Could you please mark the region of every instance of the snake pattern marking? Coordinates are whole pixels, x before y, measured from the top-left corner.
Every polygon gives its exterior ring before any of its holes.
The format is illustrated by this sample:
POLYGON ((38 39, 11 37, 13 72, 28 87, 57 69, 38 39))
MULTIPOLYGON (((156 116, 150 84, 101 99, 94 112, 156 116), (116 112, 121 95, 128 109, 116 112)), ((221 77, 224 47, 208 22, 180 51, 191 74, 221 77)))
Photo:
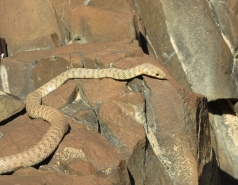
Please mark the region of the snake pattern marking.
POLYGON ((0 174, 14 171, 20 168, 25 167, 32 166, 41 162, 54 152, 57 147, 61 141, 68 129, 68 125, 66 120, 64 116, 60 111, 48 106, 41 105, 41 99, 45 96, 50 92, 54 90, 70 79, 79 78, 111 78, 119 80, 124 80, 133 78, 140 75, 145 75, 160 79, 166 79, 165 73, 159 68, 153 65, 148 63, 144 63, 133 68, 125 70, 121 69, 114 68, 98 69, 74 68, 68 70, 59 75, 41 87, 34 91, 29 94, 26 99, 26 109, 30 117, 35 118, 41 118, 45 120, 51 124, 51 126, 43 137, 36 145, 29 149, 20 153, 13 155, 0 158, 0 174))

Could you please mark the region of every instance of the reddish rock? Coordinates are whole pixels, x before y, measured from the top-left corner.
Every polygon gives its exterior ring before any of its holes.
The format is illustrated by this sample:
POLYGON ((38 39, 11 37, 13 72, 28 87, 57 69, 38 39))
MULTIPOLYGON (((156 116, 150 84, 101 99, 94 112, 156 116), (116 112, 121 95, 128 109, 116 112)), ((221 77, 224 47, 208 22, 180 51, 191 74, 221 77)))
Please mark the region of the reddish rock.
POLYGON ((76 123, 69 120, 71 128, 70 133, 66 135, 64 139, 57 150, 55 155, 49 165, 49 167, 53 167, 67 173, 73 172, 73 174, 92 173, 93 175, 96 171, 96 176, 105 178, 110 179, 110 181, 116 184, 119 183, 129 184, 129 177, 125 163, 124 159, 121 155, 119 150, 105 139, 105 138, 93 130, 81 124, 76 123), (87 173, 84 168, 86 164, 90 169, 87 173), (83 166, 79 165, 83 163, 83 166), (73 163, 70 161, 74 161, 73 163))
POLYGON ((100 126, 101 130, 101 134, 105 137, 113 144, 120 149, 122 154, 128 159, 131 154, 132 154, 134 149, 137 144, 143 140, 145 144, 145 134, 143 126, 137 123, 124 113, 119 106, 115 103, 111 102, 108 102, 103 104, 100 108, 99 115, 100 126))
POLYGON ((67 82, 55 90, 54 93, 50 93, 45 97, 42 99, 42 103, 51 107, 53 107, 57 109, 60 109, 66 106, 75 100, 77 92, 76 93, 77 85, 71 81, 69 81, 67 82))
MULTIPOLYGON (((126 158, 127 162, 127 166, 130 173, 136 184, 138 183, 141 184, 143 183, 144 177, 145 152, 146 144, 146 136, 144 130, 143 124, 139 124, 141 120, 140 118, 143 117, 144 119, 143 111, 145 109, 141 109, 135 105, 138 104, 142 104, 145 102, 140 97, 135 94, 131 96, 131 101, 126 101, 128 97, 124 97, 118 98, 123 101, 117 100, 116 102, 113 100, 103 104, 100 108, 98 118, 99 118, 100 128, 101 134, 106 138, 114 145, 119 148, 122 155, 126 158), (141 113, 143 116, 138 116, 138 113, 141 113), (134 100, 136 102, 131 102, 134 100)), ((129 94, 125 96, 130 96, 129 94)))
POLYGON ((32 76, 34 84, 35 89, 39 88, 40 87, 48 82, 63 72, 71 68, 69 61, 65 60, 64 58, 52 56, 53 57, 42 59, 36 62, 36 66, 32 69, 32 76))
POLYGON ((102 9, 94 8, 87 6, 76 6, 72 11, 71 20, 71 33, 73 42, 84 43, 95 42, 116 41, 128 39, 131 40, 135 39, 135 30, 133 24, 133 17, 131 13, 120 13, 102 9))
POLYGON ((0 13, 0 16, 5 18, 1 20, 1 27, 0 32, 1 36, 5 38, 8 46, 8 50, 9 56, 17 52, 29 50, 49 49, 50 48, 55 47, 55 43, 50 34, 56 33, 58 37, 60 44, 65 44, 65 41, 69 40, 69 34, 63 24, 60 24, 60 19, 57 20, 57 13, 54 8, 52 3, 44 3, 46 2, 41 0, 28 3, 29 1, 24 0, 20 2, 18 1, 11 1, 5 2, 4 7, 2 6, 0 13))
POLYGON ((49 127, 49 124, 40 119, 37 119, 31 120, 27 114, 25 114, 18 117, 7 124, 3 126, 1 126, 1 132, 4 134, 2 138, 1 136, 0 142, 1 148, 0 153, 1 157, 10 155, 18 153, 28 149, 36 144, 41 138, 45 133, 49 127))
MULTIPOLYGON (((37 88, 44 84, 62 72, 70 68, 75 67, 83 67, 83 62, 85 67, 90 68, 102 68, 109 67, 112 62, 131 56, 143 56, 143 53, 136 43, 131 44, 127 42, 118 42, 116 43, 107 43, 85 44, 82 45, 78 44, 71 44, 63 47, 59 47, 56 49, 41 51, 32 51, 24 52, 16 54, 9 58, 4 58, 2 61, 2 65, 4 65, 6 69, 7 73, 7 82, 9 85, 9 93, 10 93, 24 100, 27 94, 37 88), (97 57, 100 60, 96 60, 97 57), (14 79, 18 79, 17 81, 14 79), (56 69, 57 64, 57 71, 56 69)), ((0 82, 0 90, 3 90, 2 83, 7 83, 1 79, 0 82)))
POLYGON ((11 176, 3 176, 2 175, 0 184, 2 185, 9 184, 13 184, 11 183, 18 184, 30 185, 35 184, 43 184, 56 185, 54 184, 61 185, 81 185, 79 184, 88 185, 93 185, 91 184, 100 185, 111 185, 111 181, 103 178, 98 178, 92 175, 84 176, 76 176, 74 175, 70 176, 66 174, 52 171, 45 171, 37 170, 33 168, 27 168, 25 169, 21 169, 17 171, 11 176))

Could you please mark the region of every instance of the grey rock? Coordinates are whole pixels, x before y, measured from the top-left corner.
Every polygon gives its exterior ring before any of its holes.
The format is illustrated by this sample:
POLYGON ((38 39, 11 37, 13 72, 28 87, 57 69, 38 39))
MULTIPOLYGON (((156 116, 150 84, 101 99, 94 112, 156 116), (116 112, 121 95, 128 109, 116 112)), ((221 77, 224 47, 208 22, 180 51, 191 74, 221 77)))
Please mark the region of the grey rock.
POLYGON ((25 105, 24 101, 23 101, 18 98, 7 94, 0 91, 0 122, 14 115, 24 109, 25 105))
MULTIPOLYGON (((173 77, 179 84, 200 94, 206 95, 209 101, 224 98, 238 98, 236 79, 237 74, 233 53, 230 49, 229 42, 233 43, 233 48, 237 47, 237 37, 235 33, 227 31, 226 34, 228 40, 232 35, 234 40, 226 42, 214 18, 214 14, 209 6, 208 1, 202 0, 199 1, 191 0, 181 2, 174 0, 161 0, 158 2, 157 0, 147 1, 138 0, 137 3, 138 11, 143 21, 147 31, 146 37, 152 48, 157 58, 162 61, 173 77), (151 17, 151 12, 154 12, 151 17)), ((237 22, 227 14, 223 18, 223 22, 230 24, 234 22, 234 26, 232 28, 235 30, 237 22)), ((215 3, 219 4, 220 2, 215 3)))

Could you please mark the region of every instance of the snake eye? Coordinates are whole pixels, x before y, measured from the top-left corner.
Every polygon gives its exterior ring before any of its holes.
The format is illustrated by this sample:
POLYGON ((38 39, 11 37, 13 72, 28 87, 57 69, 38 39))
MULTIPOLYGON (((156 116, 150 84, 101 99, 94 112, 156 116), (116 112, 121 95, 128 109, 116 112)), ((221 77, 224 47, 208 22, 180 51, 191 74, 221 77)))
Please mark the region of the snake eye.
POLYGON ((159 73, 157 72, 156 71, 155 76, 159 76, 159 73))

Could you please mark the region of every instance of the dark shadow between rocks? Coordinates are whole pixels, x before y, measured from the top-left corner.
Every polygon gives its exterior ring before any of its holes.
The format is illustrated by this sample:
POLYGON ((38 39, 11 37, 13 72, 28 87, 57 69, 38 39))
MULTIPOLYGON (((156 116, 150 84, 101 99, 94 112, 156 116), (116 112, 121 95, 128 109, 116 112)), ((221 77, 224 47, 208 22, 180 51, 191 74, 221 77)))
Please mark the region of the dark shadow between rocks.
POLYGON ((209 113, 214 114, 212 115, 217 115, 222 116, 224 114, 230 114, 235 115, 235 113, 232 109, 228 104, 226 100, 224 99, 220 99, 218 100, 209 102, 208 105, 208 109, 209 113))
POLYGON ((219 176, 218 171, 219 173, 219 168, 217 163, 216 156, 214 149, 212 149, 212 160, 206 164, 205 164, 201 175, 199 179, 199 185, 211 184, 212 185, 221 185, 219 176))
POLYGON ((238 185, 238 179, 236 179, 222 170, 220 168, 219 170, 219 174, 221 182, 221 185, 238 185))
POLYGON ((149 43, 147 41, 143 34, 142 35, 140 31, 139 34, 139 35, 141 43, 141 47, 144 53, 148 55, 149 55, 149 52, 147 44, 149 43))
POLYGON ((0 126, 3 126, 7 124, 15 119, 20 116, 25 114, 26 113, 26 109, 25 108, 19 112, 4 120, 0 122, 0 126))
POLYGON ((129 176, 131 185, 135 185, 135 181, 129 169, 127 167, 127 169, 129 176))

